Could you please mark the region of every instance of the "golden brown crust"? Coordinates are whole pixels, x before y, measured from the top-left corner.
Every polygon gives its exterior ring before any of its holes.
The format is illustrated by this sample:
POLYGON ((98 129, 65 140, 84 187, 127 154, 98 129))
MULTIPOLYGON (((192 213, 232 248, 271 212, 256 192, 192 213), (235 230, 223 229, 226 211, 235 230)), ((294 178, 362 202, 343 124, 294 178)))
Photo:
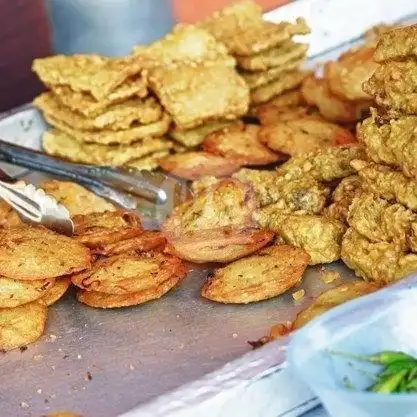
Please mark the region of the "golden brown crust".
POLYGON ((53 285, 49 288, 39 301, 44 302, 48 307, 54 304, 61 298, 62 298, 70 286, 71 284, 71 280, 68 276, 63 278, 60 278, 55 281, 53 285))
POLYGON ((23 224, 23 223, 18 214, 7 202, 3 200, 4 201, 0 201, 0 228, 4 228, 18 226, 23 224))
POLYGON ((277 106, 271 103, 266 103, 256 108, 255 113, 262 125, 269 125, 274 124, 280 122, 285 122, 291 120, 296 120, 304 118, 309 118, 321 120, 322 119, 320 115, 312 109, 305 106, 289 107, 283 107, 277 106))

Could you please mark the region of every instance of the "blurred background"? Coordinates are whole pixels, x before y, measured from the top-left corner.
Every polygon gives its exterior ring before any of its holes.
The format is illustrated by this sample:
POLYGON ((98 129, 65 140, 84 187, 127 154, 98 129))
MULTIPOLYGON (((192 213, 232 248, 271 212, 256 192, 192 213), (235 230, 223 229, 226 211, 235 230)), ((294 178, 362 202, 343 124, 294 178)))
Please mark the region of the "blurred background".
MULTIPOLYGON (((28 102, 41 90, 41 86, 31 71, 31 63, 34 58, 47 56, 53 53, 71 54, 76 53, 97 53, 115 56, 128 54, 134 44, 147 43, 162 36, 169 31, 175 22, 193 22, 232 2, 231 0, 59 0, 0 0, 0 112, 28 102)), ((288 0, 256 0, 266 11, 288 2, 288 0)))

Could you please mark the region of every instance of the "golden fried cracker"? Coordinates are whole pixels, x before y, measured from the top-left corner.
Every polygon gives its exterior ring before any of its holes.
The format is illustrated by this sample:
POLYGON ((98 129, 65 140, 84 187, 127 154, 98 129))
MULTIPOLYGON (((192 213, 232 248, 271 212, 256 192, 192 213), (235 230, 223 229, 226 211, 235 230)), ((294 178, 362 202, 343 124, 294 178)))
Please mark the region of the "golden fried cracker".
POLYGON ((74 238, 88 247, 93 248, 104 244, 108 244, 118 242, 122 240, 138 236, 143 232, 143 229, 139 215, 136 212, 122 209, 112 211, 107 211, 100 213, 92 213, 84 215, 77 215, 72 217, 74 224, 74 238))
POLYGON ((111 211, 117 209, 110 203, 91 192, 79 184, 67 181, 49 180, 41 182, 41 188, 49 195, 53 197, 61 204, 67 208, 71 216, 82 214, 87 214, 97 212, 111 211))
POLYGON ((58 301, 67 291, 71 284, 71 280, 68 276, 64 278, 60 278, 56 280, 52 286, 46 292, 39 301, 40 301, 48 306, 52 305, 58 301))
POLYGON ((10 278, 20 280, 30 280, 49 279, 77 272, 89 268, 91 260, 90 250, 73 239, 63 235, 59 235, 43 227, 33 227, 25 226, 0 230, 0 244, 2 248, 0 255, 0 275, 10 278))
POLYGON ((380 286, 374 283, 367 282, 360 280, 353 281, 344 283, 336 287, 326 291, 316 298, 311 305, 299 313, 293 323, 292 328, 293 330, 301 328, 311 320, 337 306, 354 299, 374 292, 381 288, 380 286))
POLYGON ((127 79, 140 73, 142 69, 140 61, 134 57, 116 58, 109 58, 97 55, 83 55, 79 54, 70 56, 62 55, 57 55, 45 58, 40 58, 33 60, 32 69, 38 76, 43 83, 48 86, 64 85, 68 85, 75 91, 87 92, 92 94, 96 100, 100 100, 105 98, 127 79))
POLYGON ((164 158, 159 161, 159 165, 162 169, 179 177, 190 180, 194 180, 207 175, 215 175, 220 177, 227 176, 238 170, 240 166, 239 164, 219 156, 204 152, 184 152, 186 153, 171 155, 164 158))
POLYGON ((54 279, 27 281, 21 281, 0 276, 0 308, 13 308, 23 304, 37 300, 47 293, 50 288, 54 285, 54 279))
POLYGON ((7 351, 20 347, 26 346, 27 344, 35 342, 43 333, 47 319, 48 309, 45 304, 36 302, 29 303, 13 308, 0 308, 0 350, 7 351))
POLYGON ((104 145, 120 144, 121 145, 129 145, 142 139, 145 139, 151 137, 162 137, 168 130, 172 119, 165 113, 162 114, 162 118, 156 122, 144 125, 134 125, 129 129, 117 131, 116 132, 109 129, 105 129, 98 131, 83 131, 75 128, 57 119, 52 115, 45 113, 44 116, 45 120, 51 125, 75 139, 81 142, 94 143, 104 145))
POLYGON ((295 156, 313 152, 330 147, 352 143, 357 143, 354 135, 346 129, 336 124, 322 120, 317 120, 306 117, 298 119, 279 122, 273 124, 264 126, 260 128, 258 137, 260 141, 274 151, 283 153, 291 156, 295 156))
POLYGON ((18 214, 7 202, 3 200, 4 201, 0 201, 0 228, 3 228, 17 226, 22 225, 23 223, 18 214))
POLYGON ((161 297, 177 285, 181 281, 182 277, 178 276, 172 276, 172 277, 160 284, 148 289, 134 293, 122 294, 107 294, 93 291, 79 290, 77 293, 77 300, 91 307, 100 308, 115 308, 126 307, 141 304, 161 297))
MULTIPOLYGON (((247 125, 240 122, 229 127, 210 134, 206 137, 202 145, 203 150, 209 153, 222 156, 229 161, 242 165, 266 165, 282 159, 282 155, 272 152, 260 142, 258 138, 260 127, 256 125, 247 125)), ((219 175, 215 171, 214 174, 219 175)))
POLYGON ((310 72, 306 71, 295 71, 283 73, 281 77, 277 80, 263 86, 255 89, 251 91, 251 103, 256 105, 267 102, 285 92, 289 90, 293 89, 297 87, 302 83, 304 79, 310 75, 310 72))
POLYGON ((247 113, 249 102, 249 89, 244 81, 233 68, 218 65, 206 66, 198 64, 192 66, 183 64, 172 67, 159 67, 150 71, 149 80, 151 86, 166 110, 172 117, 178 127, 185 130, 194 128, 209 120, 220 119, 233 120, 247 113))
POLYGON ((211 300, 224 303, 247 303, 259 301, 275 297, 283 293, 300 281, 309 261, 309 255, 303 250, 289 245, 275 245, 263 249, 251 256, 234 262, 222 268, 216 270, 214 274, 204 284, 201 291, 202 296, 211 300))

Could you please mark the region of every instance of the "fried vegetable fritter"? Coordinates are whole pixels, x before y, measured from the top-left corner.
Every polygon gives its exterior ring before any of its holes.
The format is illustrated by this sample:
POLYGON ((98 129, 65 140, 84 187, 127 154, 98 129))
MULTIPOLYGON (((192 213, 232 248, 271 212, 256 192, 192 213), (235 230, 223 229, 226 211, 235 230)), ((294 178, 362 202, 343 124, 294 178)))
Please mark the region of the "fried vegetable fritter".
POLYGON ((224 303, 247 303, 264 300, 282 294, 301 280, 309 261, 309 255, 303 250, 292 246, 282 245, 275 245, 263 249, 251 256, 234 262, 222 268, 216 270, 214 274, 204 284, 201 292, 202 296, 211 300, 224 303))
POLYGON ((39 301, 40 301, 49 306, 54 304, 61 298, 62 298, 70 286, 71 284, 71 280, 68 276, 64 278, 57 279, 54 283, 46 292, 39 301))

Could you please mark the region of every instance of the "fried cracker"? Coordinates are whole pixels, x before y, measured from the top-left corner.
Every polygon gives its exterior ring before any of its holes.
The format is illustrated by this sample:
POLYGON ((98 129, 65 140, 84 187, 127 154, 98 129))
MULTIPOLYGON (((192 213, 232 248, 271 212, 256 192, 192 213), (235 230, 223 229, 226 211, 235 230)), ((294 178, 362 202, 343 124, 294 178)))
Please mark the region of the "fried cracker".
POLYGON ((227 176, 238 170, 240 165, 237 163, 228 160, 222 157, 204 152, 186 152, 186 153, 171 155, 160 160, 159 164, 162 169, 179 177, 190 180, 194 180, 207 175, 215 175, 220 177, 227 176))
POLYGON ((304 79, 310 75, 310 72, 306 71, 294 71, 292 72, 283 73, 281 77, 277 80, 263 86, 255 89, 251 91, 251 103, 256 105, 267 102, 285 92, 289 90, 293 89, 297 87, 302 83, 304 79))
POLYGON ((171 153, 167 150, 168 151, 161 151, 153 153, 142 158, 132 160, 127 163, 126 166, 137 170, 144 171, 153 171, 159 168, 159 161, 167 156, 171 153))
POLYGON ((272 152, 259 141, 258 138, 260 127, 256 125, 246 125, 242 123, 238 123, 229 127, 210 134, 205 139, 202 146, 203 150, 209 153, 215 154, 225 157, 228 161, 243 165, 266 165, 282 159, 282 155, 272 152))
POLYGON ((275 297, 283 293, 300 281, 309 261, 309 255, 303 250, 289 245, 275 245, 261 250, 255 254, 243 259, 234 262, 216 271, 204 284, 201 291, 202 296, 211 300, 224 303, 247 303, 259 301, 275 297))
POLYGON ((185 64, 172 67, 160 67, 150 71, 149 80, 151 86, 166 110, 172 117, 178 127, 185 130, 194 128, 209 120, 220 119, 233 120, 247 113, 249 102, 249 91, 246 84, 233 68, 218 65, 208 66, 198 64, 191 66, 185 64))
POLYGON ((7 202, 3 200, 4 201, 0 201, 0 229, 10 227, 22 225, 23 223, 18 214, 7 202))
POLYGON ((117 209, 110 203, 91 192, 79 184, 67 181, 48 180, 41 183, 41 188, 49 195, 53 197, 68 210, 71 216, 82 214, 87 214, 97 212, 111 211, 117 209))
POLYGON ((140 218, 136 212, 120 209, 113 211, 107 211, 100 213, 92 213, 84 215, 77 215, 72 217, 74 224, 74 238, 88 247, 93 248, 105 244, 110 244, 134 237, 139 236, 143 231, 143 229, 140 218))
POLYGON ((55 304, 59 299, 63 297, 63 296, 71 285, 71 280, 68 276, 64 278, 60 278, 55 281, 51 288, 49 288, 40 300, 42 302, 48 306, 55 304))
POLYGON ((0 349, 3 351, 8 351, 16 348, 25 346, 36 341, 43 334, 47 318, 48 310, 47 306, 42 303, 36 302, 32 302, 13 308, 0 308, 0 349))
POLYGON ((116 132, 108 129, 104 129, 100 131, 94 132, 78 130, 67 124, 57 119, 53 116, 49 114, 44 114, 44 117, 49 124, 72 137, 81 142, 101 144, 102 145, 109 145, 113 144, 128 145, 143 139, 151 137, 162 137, 168 130, 172 119, 164 112, 161 119, 153 123, 145 125, 133 125, 130 129, 122 130, 116 132))

